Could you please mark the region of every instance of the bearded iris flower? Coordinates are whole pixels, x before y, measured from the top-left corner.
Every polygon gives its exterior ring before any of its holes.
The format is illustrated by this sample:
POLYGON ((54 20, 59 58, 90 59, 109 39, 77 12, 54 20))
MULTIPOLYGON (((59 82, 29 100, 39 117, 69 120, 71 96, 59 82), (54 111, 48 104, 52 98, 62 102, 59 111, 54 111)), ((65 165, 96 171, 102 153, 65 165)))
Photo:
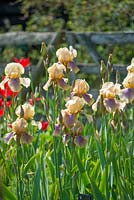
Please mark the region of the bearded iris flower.
POLYGON ((78 68, 73 60, 76 56, 77 58, 77 51, 75 49, 74 50, 72 46, 70 46, 69 49, 65 47, 63 48, 58 49, 56 53, 56 55, 58 59, 59 62, 66 66, 66 69, 73 71, 75 73, 77 73, 79 70, 79 68, 78 68))
POLYGON ((18 107, 16 110, 16 114, 18 117, 22 117, 26 120, 30 120, 34 118, 33 117, 35 113, 34 111, 34 107, 29 103, 27 103, 23 104, 23 105, 18 107))
POLYGON ((105 82, 102 86, 102 88, 100 90, 100 94, 95 103, 92 105, 92 109, 95 111, 97 111, 97 108, 98 104, 101 100, 102 98, 103 105, 108 112, 115 112, 117 110, 123 110, 126 104, 127 103, 119 101, 116 97, 117 97, 118 94, 119 96, 120 91, 120 87, 121 85, 117 83, 115 84, 112 82, 105 82))
POLYGON ((68 90, 69 88, 68 84, 67 86, 68 79, 66 78, 64 78, 66 73, 70 70, 74 71, 76 74, 79 70, 74 61, 73 60, 77 55, 77 51, 71 47, 69 49, 65 47, 66 48, 61 48, 57 50, 56 55, 58 58, 58 62, 53 64, 52 66, 48 68, 49 78, 47 82, 44 86, 43 89, 47 91, 48 89, 51 85, 53 83, 58 86, 65 90, 68 90))
POLYGON ((81 98, 77 96, 73 96, 70 100, 68 100, 65 106, 66 106, 68 110, 71 114, 75 114, 81 111, 84 105, 84 100, 81 98))
POLYGON ((55 63, 50 67, 48 68, 49 78, 47 82, 44 86, 43 89, 47 91, 49 86, 53 83, 59 86, 65 90, 67 90, 69 86, 67 84, 67 80, 69 79, 65 79, 64 76, 66 71, 66 67, 63 64, 59 63, 55 63))
MULTIPOLYGON (((54 136, 61 136, 62 130, 60 129, 63 129, 65 133, 63 136, 63 142, 66 146, 67 144, 72 137, 73 139, 73 143, 79 146, 79 147, 83 147, 86 143, 87 139, 83 136, 82 135, 84 128, 83 124, 77 119, 77 115, 80 110, 76 109, 76 112, 73 111, 73 114, 72 111, 76 105, 75 105, 73 109, 71 107, 71 113, 70 111, 70 107, 66 109, 62 110, 61 111, 62 121, 62 125, 60 128, 60 124, 57 124, 55 127, 54 136)), ((78 97, 74 96, 76 97, 74 98, 80 98, 78 97)), ((69 103, 70 105, 70 102, 69 103)))
POLYGON ((82 96, 88 92, 89 90, 89 86, 87 82, 85 80, 81 79, 77 79, 76 81, 75 79, 75 83, 73 89, 73 93, 76 95, 81 97, 82 96))
POLYGON ((58 57, 58 61, 66 65, 67 64, 71 61, 76 57, 77 57, 77 51, 75 49, 74 50, 72 46, 70 46, 69 49, 67 47, 61 48, 57 50, 56 55, 58 57))
POLYGON ((5 86, 5 85, 8 81, 8 85, 13 92, 19 92, 21 89, 21 85, 25 86, 26 88, 30 86, 30 79, 28 78, 22 78, 21 75, 24 74, 24 70, 23 66, 19 63, 9 63, 5 68, 5 75, 6 75, 4 79, 0 84, 0 87, 3 91, 5 86))
POLYGON ((83 125, 79 120, 75 119, 75 120, 72 127, 70 127, 70 130, 69 128, 68 133, 66 133, 63 137, 63 142, 66 146, 67 144, 71 138, 72 136, 73 140, 74 144, 75 144, 80 147, 82 148, 83 147, 86 145, 87 141, 86 137, 82 135, 83 131, 84 131, 84 127, 83 125))
POLYGON ((76 79, 74 85, 71 95, 74 96, 78 96, 84 99, 85 102, 89 105, 91 105, 93 102, 94 101, 92 95, 90 94, 88 94, 88 92, 90 88, 88 84, 85 80, 81 79, 77 79, 77 81, 76 79))
POLYGON ((102 97, 105 98, 112 99, 116 97, 120 91, 120 87, 121 85, 117 83, 115 84, 112 82, 105 82, 102 86, 102 88, 100 90, 100 95, 104 96, 102 97))
POLYGON ((32 142, 32 138, 33 140, 32 136, 27 133, 28 124, 26 120, 22 118, 17 118, 15 122, 13 122, 11 128, 12 126, 12 131, 10 133, 6 134, 5 139, 5 140, 8 144, 12 138, 16 138, 16 139, 20 144, 20 140, 21 141, 25 143, 29 143, 32 142))

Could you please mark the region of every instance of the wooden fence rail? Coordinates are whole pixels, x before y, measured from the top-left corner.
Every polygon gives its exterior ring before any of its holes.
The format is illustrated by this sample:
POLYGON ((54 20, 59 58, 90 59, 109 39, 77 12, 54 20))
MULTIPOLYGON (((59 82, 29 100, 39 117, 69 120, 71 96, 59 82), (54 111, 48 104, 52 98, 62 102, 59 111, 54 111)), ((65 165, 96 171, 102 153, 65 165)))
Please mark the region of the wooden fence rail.
POLYGON ((105 62, 105 58, 102 58, 102 57, 97 50, 96 46, 99 45, 113 45, 118 44, 122 45, 126 44, 130 44, 134 43, 134 32, 110 32, 104 33, 106 32, 94 33, 88 33, 68 32, 62 31, 60 32, 12 32, 1 34, 0 35, 0 46, 13 45, 17 45, 15 46, 22 45, 40 45, 43 41, 47 43, 50 47, 52 45, 56 46, 60 43, 65 42, 69 45, 75 46, 78 43, 85 46, 85 48, 93 59, 96 64, 100 66, 100 61, 103 59, 105 62))
POLYGON ((39 44, 43 41, 45 41, 48 43, 50 42, 52 38, 59 34, 60 35, 61 34, 65 36, 66 41, 76 42, 77 41, 77 37, 80 37, 82 40, 84 37, 84 40, 88 39, 92 41, 95 44, 107 44, 105 45, 114 44, 123 44, 134 43, 134 32, 97 32, 99 33, 94 32, 88 33, 70 32, 66 31, 67 32, 62 31, 60 32, 11 32, 0 34, 0 46, 4 46, 8 44, 22 45, 31 44, 31 45, 34 44, 34 45, 39 44))

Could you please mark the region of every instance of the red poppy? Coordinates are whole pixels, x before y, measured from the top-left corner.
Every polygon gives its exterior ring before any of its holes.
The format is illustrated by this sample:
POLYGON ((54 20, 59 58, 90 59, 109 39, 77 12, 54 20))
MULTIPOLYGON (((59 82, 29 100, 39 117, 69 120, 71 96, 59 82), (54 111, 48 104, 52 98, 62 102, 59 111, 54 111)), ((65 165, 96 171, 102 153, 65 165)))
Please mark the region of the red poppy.
POLYGON ((30 58, 29 57, 25 58, 23 56, 20 60, 16 57, 15 56, 14 61, 17 63, 23 64, 21 65, 25 68, 29 66, 30 64, 31 66, 30 58))
POLYGON ((42 121, 41 124, 42 124, 42 128, 41 129, 45 131, 46 129, 47 131, 48 126, 48 122, 46 121, 42 121))

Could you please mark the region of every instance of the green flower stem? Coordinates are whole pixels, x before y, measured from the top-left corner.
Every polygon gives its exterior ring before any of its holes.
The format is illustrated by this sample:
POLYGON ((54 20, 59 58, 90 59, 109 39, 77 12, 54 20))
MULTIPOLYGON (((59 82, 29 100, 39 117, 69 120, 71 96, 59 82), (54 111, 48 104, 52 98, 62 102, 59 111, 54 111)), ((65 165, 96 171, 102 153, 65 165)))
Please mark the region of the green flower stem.
MULTIPOLYGON (((60 200, 64 199, 63 198, 62 193, 63 195, 62 191, 62 187, 61 178, 59 164, 58 154, 59 154, 58 149, 59 137, 57 142, 57 139, 54 135, 53 137, 53 142, 54 154, 54 158, 56 169, 56 176, 58 179, 59 184, 59 188, 60 200)), ((57 95, 58 95, 57 92, 57 87, 58 86, 54 85, 54 98, 53 113, 53 123, 54 121, 53 126, 53 131, 55 126, 57 115, 57 111, 58 109, 57 104, 58 106, 57 98, 58 100, 57 95)))
MULTIPOLYGON (((71 146, 71 154, 72 158, 71 167, 71 171, 72 171, 75 165, 75 148, 74 137, 72 137, 71 146)), ((75 200, 75 188, 74 188, 76 185, 74 177, 72 177, 71 180, 72 193, 75 200)))
MULTIPOLYGON (((132 130, 132 144, 130 148, 131 153, 130 154, 130 174, 131 178, 130 176, 131 184, 131 199, 134 199, 134 183, 133 168, 134 162, 133 161, 134 157, 133 159, 134 149, 134 130, 132 130)), ((132 119, 134 119, 134 108, 132 108, 132 119)))
POLYGON ((45 197, 45 200, 49 200, 48 193, 48 182, 46 172, 46 157, 44 157, 45 153, 46 152, 42 152, 41 155, 41 160, 42 174, 42 180, 44 191, 45 195, 44 193, 45 197))
POLYGON ((15 116, 16 103, 16 97, 13 96, 12 99, 12 103, 10 111, 11 111, 11 115, 12 121, 15 121, 16 115, 15 116))
POLYGON ((64 185, 66 185, 67 181, 67 146, 64 145, 63 153, 64 161, 64 185))
POLYGON ((23 161, 21 147, 19 142, 21 142, 17 140, 17 145, 16 143, 17 151, 16 161, 17 167, 17 195, 19 200, 23 200, 23 186, 22 181, 23 183, 22 179, 21 174, 20 168, 21 170, 21 163, 20 159, 22 159, 23 161))

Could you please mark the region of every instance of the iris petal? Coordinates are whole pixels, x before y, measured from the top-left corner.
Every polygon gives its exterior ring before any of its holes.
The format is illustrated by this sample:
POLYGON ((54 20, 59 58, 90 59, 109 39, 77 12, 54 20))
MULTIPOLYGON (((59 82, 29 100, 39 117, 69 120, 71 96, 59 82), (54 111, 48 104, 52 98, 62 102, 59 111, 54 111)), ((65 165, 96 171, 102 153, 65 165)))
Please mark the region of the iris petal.
POLYGON ((72 61, 68 63, 67 68, 71 69, 74 73, 78 73, 79 71, 79 69, 74 61, 72 61))
POLYGON ((69 88, 69 87, 65 81, 64 79, 59 79, 58 82, 59 86, 65 90, 68 90, 69 88))
POLYGON ((52 83, 52 79, 48 79, 47 83, 43 86, 43 89, 46 91, 48 91, 48 89, 51 85, 52 83))
POLYGON ((74 143, 80 147, 81 148, 85 146, 87 142, 87 140, 84 136, 78 135, 80 136, 75 136, 74 143))
POLYGON ((7 133, 5 136, 5 142, 8 143, 9 143, 12 138, 13 138, 15 133, 13 132, 9 132, 11 133, 7 133))
POLYGON ((63 136, 63 141, 64 145, 67 145, 70 139, 70 135, 66 134, 64 135, 63 136))
POLYGON ((94 103, 94 100, 91 94, 84 94, 83 97, 86 102, 86 104, 87 102, 89 106, 92 105, 93 101, 94 103))
POLYGON ((124 102, 129 103, 133 101, 134 99, 134 88, 124 88, 126 89, 122 89, 119 95, 122 101, 126 101, 124 102))
POLYGON ((27 88, 31 85, 30 84, 31 80, 28 78, 20 78, 20 84, 21 84, 27 88))
POLYGON ((107 99, 107 98, 103 100, 104 105, 107 111, 110 112, 115 112, 117 110, 123 110, 126 104, 125 102, 119 102, 118 100, 114 99, 107 99))
POLYGON ((60 128, 60 124, 56 124, 55 127, 55 129, 53 135, 56 136, 60 136, 61 134, 60 128))
POLYGON ((23 133, 21 139, 23 140, 21 141, 28 144, 32 142, 33 138, 32 136, 26 133, 23 133))
POLYGON ((21 88, 20 83, 20 79, 18 78, 16 79, 9 79, 8 84, 9 86, 13 92, 17 92, 20 91, 21 88))

